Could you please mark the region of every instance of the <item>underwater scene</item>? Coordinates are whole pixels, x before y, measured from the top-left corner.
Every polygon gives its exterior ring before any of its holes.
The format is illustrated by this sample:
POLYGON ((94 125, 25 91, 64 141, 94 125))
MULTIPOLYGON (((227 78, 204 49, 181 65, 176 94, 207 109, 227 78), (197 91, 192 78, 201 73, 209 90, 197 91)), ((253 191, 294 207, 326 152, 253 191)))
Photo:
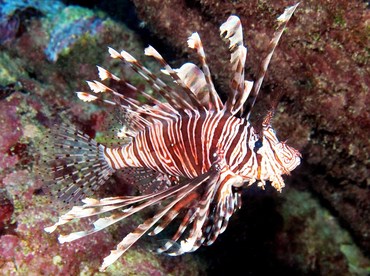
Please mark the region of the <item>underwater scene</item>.
POLYGON ((248 1, 178 0, 159 1, 137 0, 0 0, 0 275, 271 275, 370 275, 370 10, 367 1, 357 0, 248 1))

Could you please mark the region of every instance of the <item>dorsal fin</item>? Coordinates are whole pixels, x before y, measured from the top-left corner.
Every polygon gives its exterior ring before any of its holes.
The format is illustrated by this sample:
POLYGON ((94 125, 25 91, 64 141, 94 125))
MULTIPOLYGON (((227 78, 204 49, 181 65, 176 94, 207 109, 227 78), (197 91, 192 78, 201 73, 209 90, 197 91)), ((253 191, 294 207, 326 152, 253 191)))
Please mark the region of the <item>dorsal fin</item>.
MULTIPOLYGON (((206 80, 203 71, 199 67, 192 63, 189 62, 184 64, 179 68, 174 70, 177 74, 180 79, 185 83, 203 106, 208 106, 210 99, 206 80)), ((163 73, 168 74, 167 70, 163 70, 163 73)))
POLYGON ((197 98, 188 86, 180 77, 176 71, 171 68, 171 67, 157 51, 151 46, 150 46, 145 49, 145 53, 147 56, 151 56, 155 58, 164 68, 164 69, 173 79, 189 98, 191 103, 195 106, 193 107, 199 109, 205 108, 205 107, 201 105, 201 104, 197 98))
POLYGON ((209 109, 212 109, 218 111, 222 109, 223 105, 221 100, 215 89, 214 85, 212 81, 210 70, 207 64, 205 54, 201 40, 197 32, 195 32, 189 37, 188 42, 188 46, 196 51, 198 55, 203 71, 207 85, 209 96, 210 101, 209 102, 209 109))
POLYGON ((239 18, 233 15, 228 18, 228 20, 220 26, 220 34, 224 39, 229 41, 230 44, 229 49, 231 53, 231 57, 230 61, 234 74, 230 84, 231 91, 230 92, 226 104, 226 110, 233 114, 235 114, 242 110, 243 105, 249 94, 252 88, 253 82, 248 81, 244 81, 244 72, 245 64, 247 53, 247 48, 243 44, 243 34, 242 25, 239 18))
POLYGON ((275 32, 269 44, 267 54, 260 64, 259 72, 258 73, 257 78, 254 84, 251 92, 247 100, 244 105, 243 117, 244 117, 248 120, 254 105, 262 84, 265 75, 269 64, 275 49, 287 24, 295 10, 299 4, 298 3, 285 9, 283 14, 282 14, 277 18, 278 24, 277 30, 275 32))
POLYGON ((109 52, 112 58, 119 58, 127 64, 137 73, 144 78, 145 81, 158 93, 165 98, 168 103, 175 109, 181 110, 188 109, 194 109, 191 103, 187 101, 176 91, 169 86, 157 76, 145 67, 136 59, 127 52, 123 50, 119 53, 113 49, 109 47, 109 52))
POLYGON ((163 103, 153 97, 144 91, 136 87, 127 81, 119 78, 104 68, 98 66, 99 76, 103 82, 109 80, 111 87, 108 86, 98 81, 86 81, 93 94, 86 92, 76 92, 79 98, 85 102, 98 101, 110 105, 116 106, 125 122, 127 132, 131 134, 129 136, 135 133, 142 130, 151 123, 153 119, 162 120, 178 115, 180 113, 168 103, 163 103), (123 95, 124 91, 128 89, 141 96, 142 96, 152 105, 146 104, 142 104, 138 101, 132 98, 123 95))

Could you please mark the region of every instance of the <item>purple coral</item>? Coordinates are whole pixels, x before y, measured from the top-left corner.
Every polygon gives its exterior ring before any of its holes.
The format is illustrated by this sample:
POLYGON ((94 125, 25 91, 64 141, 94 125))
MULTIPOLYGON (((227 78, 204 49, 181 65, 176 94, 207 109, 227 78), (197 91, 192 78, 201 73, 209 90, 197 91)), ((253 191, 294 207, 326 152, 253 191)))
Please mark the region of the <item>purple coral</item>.
POLYGON ((2 44, 7 42, 15 38, 16 34, 17 34, 20 23, 19 22, 19 18, 15 16, 5 17, 7 16, 4 16, 0 17, 0 44, 2 44))

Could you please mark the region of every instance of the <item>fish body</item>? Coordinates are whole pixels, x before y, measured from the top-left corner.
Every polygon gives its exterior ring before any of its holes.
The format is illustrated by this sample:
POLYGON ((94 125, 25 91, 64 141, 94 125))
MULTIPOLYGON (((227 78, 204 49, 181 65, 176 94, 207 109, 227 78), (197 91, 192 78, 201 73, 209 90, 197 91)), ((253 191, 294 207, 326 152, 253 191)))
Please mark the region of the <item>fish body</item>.
MULTIPOLYGON (((105 156, 111 167, 117 170, 127 167, 146 167, 163 173, 181 177, 194 178, 208 171, 212 165, 214 153, 223 152, 225 156, 225 161, 235 173, 240 174, 241 159, 243 154, 250 151, 248 143, 244 146, 249 148, 243 151, 240 150, 241 145, 240 141, 253 141, 253 138, 247 140, 247 136, 254 135, 256 140, 257 138, 249 124, 245 124, 242 119, 233 116, 222 111, 218 112, 205 112, 190 111, 176 118, 172 118, 152 124, 142 131, 127 145, 105 152, 105 156), (122 160, 121 164, 115 160, 122 160)), ((254 175, 250 171, 244 175, 254 175)))
POLYGON ((163 66, 163 73, 172 77, 177 86, 175 90, 145 67, 129 53, 108 48, 112 58, 119 59, 144 78, 157 95, 163 98, 164 102, 98 66, 100 81, 88 81, 91 92, 77 92, 78 97, 85 102, 98 102, 118 107, 127 123, 119 134, 129 138, 127 143, 113 148, 100 144, 78 130, 65 125, 60 125, 52 129, 50 135, 53 141, 54 156, 45 162, 44 177, 46 190, 68 205, 75 204, 80 198, 85 205, 75 206, 52 226, 44 229, 49 232, 72 220, 98 215, 104 215, 94 222, 91 229, 60 236, 59 242, 69 242, 90 235, 151 206, 158 207, 153 217, 146 219, 132 232, 125 236, 109 256, 104 259, 102 270, 114 262, 144 234, 156 235, 172 224, 176 229, 171 239, 157 251, 177 255, 196 250, 199 246, 212 244, 225 229, 231 216, 241 205, 240 191, 244 184, 251 185, 256 182, 263 188, 268 181, 280 192, 284 186, 282 175, 287 174, 300 164, 300 152, 278 140, 271 124, 272 112, 268 113, 258 133, 250 123, 249 119, 263 79, 273 52, 288 21, 297 5, 286 9, 278 19, 279 25, 270 43, 267 56, 262 60, 259 74, 254 82, 244 80, 244 72, 247 50, 243 43, 241 22, 237 16, 231 16, 220 28, 221 35, 230 45, 231 57, 230 61, 233 72, 228 99, 223 103, 215 90, 199 35, 195 32, 189 37, 188 45, 198 53, 201 68, 192 63, 186 63, 178 69, 172 69, 157 51, 151 46, 145 49, 145 54, 154 58, 163 66), (86 197, 106 182, 115 171, 122 171, 127 181, 135 184, 142 193, 137 196, 121 196, 99 199, 86 197), (148 100, 152 104, 142 104, 103 83, 107 81, 117 87, 128 87, 148 100))
MULTIPOLYGON (((242 118, 238 118, 223 110, 218 112, 202 112, 190 111, 177 117, 155 122, 138 133, 129 144, 117 148, 104 150, 104 157, 112 169, 118 170, 130 167, 145 167, 161 173, 178 177, 195 178, 205 173, 211 168, 215 155, 222 153, 224 161, 227 165, 228 173, 236 175, 239 183, 233 186, 240 186, 246 182, 253 184, 256 180, 269 179, 268 171, 274 171, 265 164, 261 164, 258 151, 263 144, 258 135, 248 121, 242 118)), ((275 168, 275 174, 281 175, 289 172, 285 164, 275 168)), ((273 163, 280 163, 284 161, 272 157, 273 163)), ((299 162, 298 154, 297 159, 293 158, 292 163, 299 162)), ((274 136, 273 143, 279 143, 274 136)), ((294 149, 288 148, 295 153, 294 149)))

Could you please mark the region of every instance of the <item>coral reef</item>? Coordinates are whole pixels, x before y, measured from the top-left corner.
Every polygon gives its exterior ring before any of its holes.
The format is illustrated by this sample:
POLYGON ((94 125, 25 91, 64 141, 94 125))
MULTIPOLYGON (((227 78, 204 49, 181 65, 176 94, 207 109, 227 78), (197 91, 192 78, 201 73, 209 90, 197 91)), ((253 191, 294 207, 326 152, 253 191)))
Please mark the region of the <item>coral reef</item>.
MULTIPOLYGON (((279 195, 268 188, 265 192, 253 187, 245 191, 242 210, 233 217, 228 229, 212 247, 203 248, 192 254, 174 258, 153 254, 149 242, 143 241, 129 251, 107 271, 104 275, 196 275, 229 273, 231 267, 240 265, 246 274, 261 274, 265 273, 367 275, 369 271, 369 260, 364 253, 370 253, 369 157, 370 145, 368 134, 370 129, 369 102, 369 11, 363 1, 315 1, 309 0, 301 3, 277 49, 263 86, 255 121, 259 120, 276 101, 280 102, 273 122, 279 136, 302 151, 304 164, 288 179, 290 188, 279 195)), ((134 32, 121 23, 125 19, 118 17, 120 5, 130 5, 123 1, 89 1, 88 5, 96 10, 69 5, 82 3, 86 1, 6 0, 0 2, 0 269, 4 275, 77 275, 102 275, 98 270, 102 260, 120 239, 130 225, 130 221, 82 240, 60 246, 55 236, 44 233, 43 228, 56 221, 57 213, 42 193, 35 169, 42 146, 44 133, 58 116, 70 121, 89 134, 104 142, 110 110, 82 104, 72 92, 88 88, 82 81, 96 78, 95 64, 108 68, 117 75, 124 76, 140 86, 142 80, 108 57, 107 46, 126 50, 145 62, 147 67, 158 71, 158 65, 142 56, 144 45, 138 32, 149 33, 139 28, 134 32)), ((247 77, 252 78, 273 31, 275 18, 287 4, 282 1, 176 1, 134 0, 139 15, 143 22, 139 25, 150 27, 164 57, 178 57, 170 62, 176 67, 186 60, 196 60, 185 44, 188 36, 197 30, 202 39, 218 91, 228 90, 228 49, 219 37, 218 27, 231 13, 239 15, 245 28, 244 36, 248 47, 247 77)), ((132 14, 126 17, 133 23, 132 14)))
MULTIPOLYGON (((296 147, 302 149, 304 160, 298 178, 305 179, 305 183, 323 198, 334 212, 347 224, 357 241, 367 253, 370 253, 370 170, 369 166, 370 142, 368 135, 370 131, 370 97, 368 92, 370 84, 369 62, 370 58, 368 46, 370 42, 369 30, 370 14, 366 3, 362 1, 305 1, 300 4, 274 56, 262 89, 264 94, 258 99, 261 112, 253 119, 257 120, 277 101, 281 101, 274 120, 274 125, 281 139, 287 139, 296 147)), ((227 65, 228 53, 220 45, 218 27, 229 14, 238 14, 244 26, 244 36, 248 47, 247 66, 250 76, 255 74, 272 32, 274 19, 286 5, 285 1, 214 1, 210 0, 198 1, 167 1, 147 0, 145 1, 134 1, 140 17, 156 34, 181 53, 193 55, 184 42, 189 34, 195 30, 199 32, 203 42, 213 75, 221 91, 227 91, 229 80, 227 65), (155 12, 160 9, 161 13, 155 12)))
POLYGON ((62 10, 64 6, 60 1, 36 0, 15 0, 13 1, 5 0, 0 2, 0 44, 7 43, 26 30, 26 24, 24 24, 29 18, 43 14, 52 17, 62 10))
POLYGON ((19 28, 25 16, 20 16, 28 13, 30 17, 33 14, 42 15, 41 21, 44 26, 43 30, 47 32, 49 43, 44 51, 47 57, 50 61, 55 62, 62 51, 67 52, 71 45, 84 34, 94 35, 98 33, 102 26, 103 20, 99 15, 89 10, 76 6, 66 6, 60 1, 35 0, 25 1, 19 1, 7 1, 2 5, 0 5, 0 30, 2 31, 0 37, 0 44, 10 41, 19 33, 19 28))
POLYGON ((0 142, 0 154, 1 152, 0 166, 1 170, 8 168, 12 168, 19 160, 18 156, 16 155, 9 154, 9 150, 14 147, 22 135, 22 132, 20 120, 16 113, 17 107, 20 102, 20 98, 13 97, 8 101, 0 101, 0 130, 2 134, 2 138, 0 142))
POLYGON ((55 16, 52 22, 52 27, 50 33, 50 38, 49 43, 45 51, 48 59, 55 62, 62 51, 66 51, 78 38, 85 34, 92 35, 96 35, 102 27, 103 20, 97 17, 93 12, 79 7, 72 6, 65 8, 59 13, 55 16))

